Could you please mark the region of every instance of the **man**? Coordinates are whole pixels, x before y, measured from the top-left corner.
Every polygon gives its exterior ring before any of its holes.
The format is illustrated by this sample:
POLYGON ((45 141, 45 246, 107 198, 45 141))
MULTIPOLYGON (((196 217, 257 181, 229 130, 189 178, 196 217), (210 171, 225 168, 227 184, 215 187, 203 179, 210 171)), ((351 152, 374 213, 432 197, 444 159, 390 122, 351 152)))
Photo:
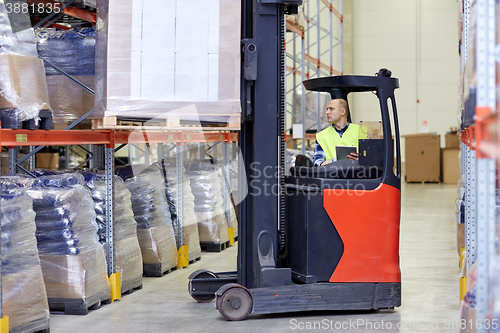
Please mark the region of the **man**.
MULTIPOLYGON (((315 166, 325 165, 337 160, 336 157, 336 146, 354 146, 358 149, 359 130, 359 126, 348 122, 347 117, 349 111, 347 101, 343 99, 332 99, 327 106, 326 114, 328 121, 332 125, 323 130, 316 135, 316 141, 313 162, 315 166)), ((347 155, 347 158, 351 160, 358 160, 358 152, 347 155)))

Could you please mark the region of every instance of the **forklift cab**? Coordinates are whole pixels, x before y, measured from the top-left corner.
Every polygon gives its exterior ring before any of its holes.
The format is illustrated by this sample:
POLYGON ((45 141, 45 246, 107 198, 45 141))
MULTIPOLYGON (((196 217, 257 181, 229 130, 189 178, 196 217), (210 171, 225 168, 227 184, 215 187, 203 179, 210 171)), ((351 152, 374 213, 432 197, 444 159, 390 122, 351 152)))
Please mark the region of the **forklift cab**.
MULTIPOLYGON (((359 143, 360 160, 356 161, 344 160, 320 167, 295 166, 291 168, 291 174, 285 178, 278 198, 284 200, 283 209, 284 223, 265 210, 262 219, 251 219, 244 215, 239 218, 238 271, 217 273, 206 270, 194 271, 189 278, 189 292, 198 302, 209 302, 216 298, 216 307, 227 320, 243 320, 249 315, 317 310, 363 310, 392 309, 401 305, 401 276, 399 264, 400 188, 401 181, 399 133, 394 91, 398 86, 398 80, 382 69, 375 77, 349 75, 311 79, 303 82, 307 90, 329 92, 332 97, 361 92, 372 92, 377 96, 381 119, 371 132, 362 124, 361 129, 366 131, 359 143)), ((275 201, 256 196, 247 199, 248 207, 253 207, 255 200, 267 203, 275 201)), ((247 144, 253 145, 255 136, 247 144)), ((258 211, 264 211, 259 205, 258 211)))
POLYGON ((360 76, 341 76, 312 79, 302 82, 307 90, 329 92, 332 98, 347 98, 349 93, 372 92, 378 97, 380 109, 381 121, 373 122, 359 122, 359 161, 342 160, 318 167, 293 166, 290 170, 290 176, 286 177, 285 194, 286 198, 287 246, 282 258, 282 266, 291 267, 293 283, 312 283, 325 282, 352 283, 375 282, 379 283, 400 281, 399 256, 400 190, 400 145, 394 91, 398 86, 398 80, 382 74, 382 70, 376 77, 360 76), (396 143, 394 150, 393 133, 396 143))

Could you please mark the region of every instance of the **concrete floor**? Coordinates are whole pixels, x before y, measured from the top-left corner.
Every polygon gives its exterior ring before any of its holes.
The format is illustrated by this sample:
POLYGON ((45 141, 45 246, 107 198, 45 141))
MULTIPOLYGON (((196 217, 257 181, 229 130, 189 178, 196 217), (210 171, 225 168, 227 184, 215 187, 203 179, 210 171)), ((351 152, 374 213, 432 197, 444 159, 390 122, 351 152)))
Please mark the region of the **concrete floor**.
POLYGON ((51 333, 109 332, 246 332, 278 332, 313 331, 315 326, 318 331, 353 332, 459 332, 452 327, 460 320, 458 254, 456 248, 455 200, 457 193, 457 185, 425 184, 407 184, 403 186, 402 197, 401 246, 400 250, 402 277, 402 306, 393 312, 314 312, 272 315, 250 316, 247 320, 239 322, 229 322, 223 319, 215 308, 215 302, 202 304, 194 301, 189 295, 187 289, 187 279, 190 273, 201 268, 217 271, 235 271, 237 250, 234 246, 220 253, 202 253, 202 260, 182 270, 173 272, 161 278, 144 278, 144 289, 125 296, 121 300, 91 312, 86 316, 51 315, 51 333))

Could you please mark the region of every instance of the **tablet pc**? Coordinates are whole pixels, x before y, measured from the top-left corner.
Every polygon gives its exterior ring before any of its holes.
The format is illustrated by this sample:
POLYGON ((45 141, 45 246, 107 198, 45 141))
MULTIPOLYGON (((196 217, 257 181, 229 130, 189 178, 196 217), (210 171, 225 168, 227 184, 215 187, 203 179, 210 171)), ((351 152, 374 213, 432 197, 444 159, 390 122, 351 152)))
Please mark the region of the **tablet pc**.
POLYGON ((354 146, 336 146, 336 152, 337 160, 347 160, 347 155, 354 152, 355 154, 356 150, 356 147, 354 146))

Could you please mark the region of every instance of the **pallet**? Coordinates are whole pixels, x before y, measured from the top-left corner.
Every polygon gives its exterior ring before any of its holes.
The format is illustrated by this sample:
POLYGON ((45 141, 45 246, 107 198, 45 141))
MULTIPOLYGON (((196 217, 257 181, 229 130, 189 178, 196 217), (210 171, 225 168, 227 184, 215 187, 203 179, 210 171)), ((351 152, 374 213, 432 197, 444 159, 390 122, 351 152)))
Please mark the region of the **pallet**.
POLYGON ((89 298, 83 299, 76 299, 54 298, 48 298, 49 311, 58 313, 62 312, 67 315, 87 315, 90 310, 95 310, 99 309, 102 304, 111 304, 111 299, 108 294, 105 299, 97 296, 89 298))
POLYGON ((220 252, 223 250, 227 249, 229 246, 229 241, 223 243, 205 242, 200 242, 200 246, 202 251, 209 252, 220 252))
POLYGON ((194 264, 196 262, 201 260, 201 256, 199 257, 198 257, 194 259, 189 261, 189 265, 194 264))
POLYGON ((406 179, 406 183, 422 183, 420 184, 429 183, 440 183, 442 182, 438 179, 406 179))
POLYGON ((9 328, 9 332, 12 333, 49 333, 50 331, 50 323, 48 315, 46 318, 42 318, 25 323, 18 326, 17 327, 9 328))
POLYGON ((92 120, 92 129, 134 130, 141 129, 156 131, 226 131, 241 130, 240 122, 241 116, 232 114, 228 115, 224 114, 202 115, 205 116, 217 116, 223 118, 227 118, 228 122, 222 122, 218 123, 212 122, 202 122, 195 124, 187 122, 181 122, 180 115, 168 115, 173 118, 163 119, 136 119, 119 118, 116 116, 110 116, 92 120))
POLYGON ((141 290, 143 286, 142 280, 142 276, 139 276, 139 277, 125 281, 122 282, 121 293, 123 295, 128 295, 134 292, 134 291, 141 290))
POLYGON ((49 110, 40 110, 38 116, 39 120, 37 125, 35 122, 35 118, 22 121, 18 120, 17 109, 1 109, 0 114, 1 128, 16 129, 25 129, 32 130, 36 129, 45 130, 49 130, 53 128, 53 121, 52 112, 49 110))
POLYGON ((162 264, 143 264, 143 276, 146 277, 161 277, 166 274, 173 272, 173 271, 177 270, 177 266, 172 267, 170 268, 162 267, 162 264))

